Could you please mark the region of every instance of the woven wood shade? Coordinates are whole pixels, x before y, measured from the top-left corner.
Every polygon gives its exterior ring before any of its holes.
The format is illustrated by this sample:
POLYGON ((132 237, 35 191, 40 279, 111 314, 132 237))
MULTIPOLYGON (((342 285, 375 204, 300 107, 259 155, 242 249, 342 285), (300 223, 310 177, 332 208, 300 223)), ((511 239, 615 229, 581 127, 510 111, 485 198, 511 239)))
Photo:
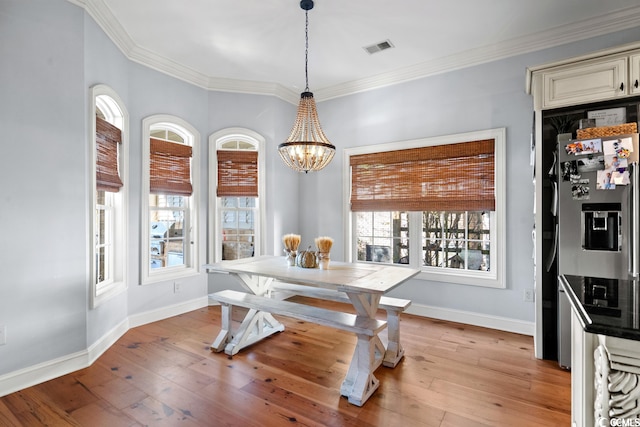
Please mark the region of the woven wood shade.
POLYGON ((103 119, 96 117, 96 187, 98 191, 118 192, 123 185, 119 175, 118 160, 118 146, 121 142, 121 130, 103 119))
POLYGON ((258 152, 247 150, 217 150, 218 168, 218 176, 217 197, 258 197, 258 152))
POLYGON ((192 195, 191 172, 190 167, 192 152, 192 147, 188 145, 150 138, 150 192, 156 194, 177 195, 188 196, 192 195))
POLYGON ((351 211, 439 211, 486 210, 491 211, 495 209, 494 182, 494 139, 486 140, 376 153, 350 156, 352 185, 351 196, 351 211))

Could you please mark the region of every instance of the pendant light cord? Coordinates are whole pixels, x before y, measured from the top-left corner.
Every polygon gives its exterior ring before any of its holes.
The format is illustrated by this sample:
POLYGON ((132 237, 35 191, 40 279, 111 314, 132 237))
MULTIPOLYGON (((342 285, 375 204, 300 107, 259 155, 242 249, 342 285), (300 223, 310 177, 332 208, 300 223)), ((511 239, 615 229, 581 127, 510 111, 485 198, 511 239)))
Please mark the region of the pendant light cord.
POLYGON ((308 28, 309 24, 308 15, 308 10, 305 10, 305 20, 306 18, 305 27, 305 82, 306 86, 305 87, 305 91, 307 92, 309 91, 308 76, 308 48, 309 44, 308 37, 308 28))

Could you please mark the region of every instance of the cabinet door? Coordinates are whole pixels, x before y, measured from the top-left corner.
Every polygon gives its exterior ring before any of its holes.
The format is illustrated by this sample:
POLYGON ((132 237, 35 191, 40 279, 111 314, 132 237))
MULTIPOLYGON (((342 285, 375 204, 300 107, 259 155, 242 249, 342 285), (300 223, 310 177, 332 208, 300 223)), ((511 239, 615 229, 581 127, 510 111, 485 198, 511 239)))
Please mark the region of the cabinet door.
POLYGON ((574 310, 571 310, 571 338, 572 342, 571 357, 572 362, 571 371, 571 398, 572 426, 579 427, 590 426, 594 426, 594 351, 597 345, 597 336, 590 333, 585 332, 579 319, 574 310))
POLYGON ((594 61, 561 69, 549 71, 543 74, 544 86, 544 103, 543 108, 553 108, 581 104, 628 95, 627 80, 627 56, 599 61, 594 61))
POLYGON ((635 95, 640 93, 640 52, 639 54, 631 55, 630 58, 630 76, 629 80, 630 88, 629 86, 630 93, 635 95))

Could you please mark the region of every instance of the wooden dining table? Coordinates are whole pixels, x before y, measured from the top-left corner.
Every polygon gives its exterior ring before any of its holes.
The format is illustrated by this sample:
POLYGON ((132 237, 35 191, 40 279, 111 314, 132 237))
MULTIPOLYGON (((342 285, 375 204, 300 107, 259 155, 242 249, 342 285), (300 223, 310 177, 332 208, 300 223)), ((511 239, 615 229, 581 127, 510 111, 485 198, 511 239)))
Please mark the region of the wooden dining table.
MULTIPOLYGON (((376 318, 381 297, 419 273, 419 270, 391 264, 367 263, 351 263, 331 261, 327 269, 288 266, 284 256, 263 256, 219 262, 203 266, 210 273, 221 273, 230 274, 238 278, 244 290, 253 295, 269 297, 273 280, 343 292, 347 295, 356 312, 357 318, 366 321, 376 318)), ((341 394, 348 397, 350 402, 361 406, 379 386, 379 381, 374 375, 374 371, 380 366, 385 347, 375 331, 372 335, 356 334, 358 338, 349 369, 341 388, 341 394)), ((267 312, 260 310, 249 310, 242 324, 255 324, 257 315, 262 320, 266 319, 265 327, 257 328, 251 337, 239 338, 229 341, 228 331, 221 331, 212 345, 212 349, 233 354, 243 348, 284 329, 283 325, 267 312)))

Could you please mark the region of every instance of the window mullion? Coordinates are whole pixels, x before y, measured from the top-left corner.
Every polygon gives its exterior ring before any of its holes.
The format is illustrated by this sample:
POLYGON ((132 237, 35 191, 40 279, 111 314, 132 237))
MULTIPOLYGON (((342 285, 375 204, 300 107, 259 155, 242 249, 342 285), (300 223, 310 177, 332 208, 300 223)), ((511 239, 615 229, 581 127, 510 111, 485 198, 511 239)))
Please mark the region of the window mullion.
POLYGON ((423 244, 422 217, 423 213, 418 211, 411 211, 409 214, 409 252, 410 266, 418 269, 422 268, 422 264, 423 254, 422 250, 423 244))
POLYGON ((469 218, 468 211, 464 211, 464 227, 465 225, 464 234, 463 250, 464 252, 464 265, 465 269, 469 269, 469 218))

